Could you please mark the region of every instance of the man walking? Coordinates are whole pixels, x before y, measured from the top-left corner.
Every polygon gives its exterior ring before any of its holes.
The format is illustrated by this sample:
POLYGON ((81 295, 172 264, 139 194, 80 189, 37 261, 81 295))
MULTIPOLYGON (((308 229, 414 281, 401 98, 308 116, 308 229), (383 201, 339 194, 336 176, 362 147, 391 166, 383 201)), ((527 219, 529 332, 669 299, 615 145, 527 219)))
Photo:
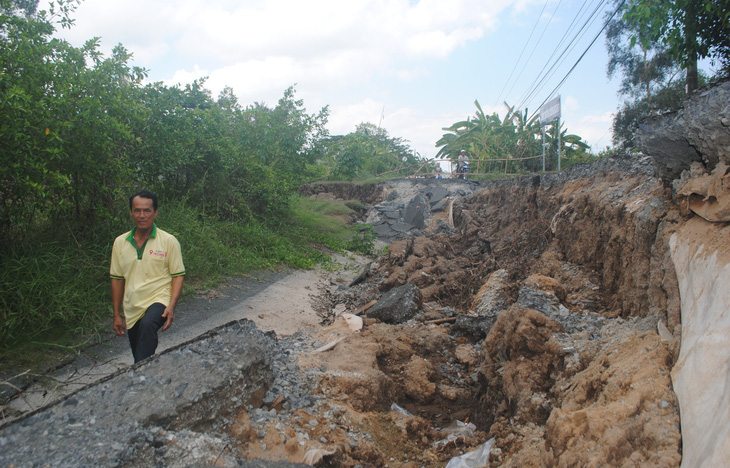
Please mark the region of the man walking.
POLYGON ((132 230, 116 238, 113 245, 110 272, 114 318, 113 329, 120 336, 127 330, 133 356, 136 363, 154 354, 158 344, 157 332, 161 327, 163 332, 171 326, 176 305, 181 295, 185 272, 179 243, 174 236, 158 228, 154 222, 158 214, 158 200, 156 194, 143 189, 130 197, 130 214, 135 226, 132 230), (123 309, 124 317, 120 314, 123 309))

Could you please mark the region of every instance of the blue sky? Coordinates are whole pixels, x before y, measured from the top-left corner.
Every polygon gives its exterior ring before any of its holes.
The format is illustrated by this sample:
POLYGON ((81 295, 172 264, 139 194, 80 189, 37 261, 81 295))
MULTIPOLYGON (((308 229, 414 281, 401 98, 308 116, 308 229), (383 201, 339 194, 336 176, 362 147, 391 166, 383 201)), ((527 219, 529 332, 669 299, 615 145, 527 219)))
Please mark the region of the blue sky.
MULTIPOLYGON (((149 80, 181 85, 203 76, 209 76, 206 86, 216 96, 224 86, 230 86, 244 106, 258 101, 273 106, 291 84, 311 114, 327 104, 330 108, 329 130, 334 134, 350 133, 361 121, 382 125, 391 136, 405 138, 422 156, 433 157, 437 151, 435 144, 446 127, 475 113, 474 100, 478 100, 486 112, 506 113, 502 100, 534 112, 569 71, 602 27, 605 10, 611 7, 603 0, 306 0, 85 0, 73 15, 77 22, 71 30, 58 33, 77 46, 94 36, 101 36, 102 51, 106 53, 119 42, 134 54, 134 64, 149 69, 149 80), (599 12, 549 79, 530 99, 523 100, 553 52, 560 51, 559 42, 580 11, 584 12, 575 24, 582 25, 595 8, 599 12)), ((611 144, 611 118, 618 105, 618 79, 607 80, 605 42, 601 35, 558 91, 561 96, 563 119, 569 132, 583 136, 596 152, 611 144)))

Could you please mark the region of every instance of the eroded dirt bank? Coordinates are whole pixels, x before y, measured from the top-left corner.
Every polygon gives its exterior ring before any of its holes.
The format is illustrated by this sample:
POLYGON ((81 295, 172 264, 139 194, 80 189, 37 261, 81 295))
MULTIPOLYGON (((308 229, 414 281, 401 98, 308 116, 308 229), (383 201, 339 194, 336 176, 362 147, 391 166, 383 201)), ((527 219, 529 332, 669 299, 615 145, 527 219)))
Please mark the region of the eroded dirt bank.
MULTIPOLYGON (((407 231, 351 283, 335 281, 321 290, 316 302, 323 322, 319 328, 300 331, 289 337, 258 336, 248 325, 226 328, 228 345, 214 333, 191 344, 202 366, 187 366, 183 375, 174 374, 176 389, 162 409, 147 408, 131 414, 132 437, 113 440, 109 453, 95 449, 85 453, 61 427, 70 423, 79 434, 92 428, 103 448, 105 424, 100 414, 79 403, 97 401, 103 409, 107 389, 96 386, 75 397, 0 429, 1 461, 70 466, 74 460, 92 460, 103 465, 167 466, 307 463, 319 466, 408 467, 443 467, 450 460, 491 441, 490 466, 679 466, 682 456, 679 408, 669 375, 679 351, 679 290, 669 251, 669 237, 685 222, 671 200, 671 189, 657 177, 649 158, 611 158, 560 173, 499 181, 472 187, 473 195, 455 192, 444 196, 450 202, 428 207, 422 228, 407 231), (192 395, 179 380, 197 382, 227 359, 227 350, 245 349, 252 336, 266 355, 257 371, 267 378, 249 382, 242 368, 192 395), (54 444, 25 444, 24 436, 41 433, 40 440, 54 444), (208 359, 209 346, 217 357, 208 359)), ((183 347, 163 354, 107 381, 131 389, 142 382, 159 381, 158 373, 185 352, 183 347)), ((412 197, 418 181, 405 181, 379 191, 381 198, 397 205, 399 193, 412 197)), ((352 198, 341 186, 337 196, 352 198)))
MULTIPOLYGON (((363 418, 386 418, 400 428, 401 443, 415 445, 406 458, 386 451, 372 464, 414 461, 414 466, 442 466, 450 458, 494 437, 491 463, 495 466, 678 466, 681 459, 679 412, 669 373, 678 353, 679 299, 676 279, 668 248, 669 237, 681 220, 671 200, 671 192, 655 175, 649 159, 614 158, 559 174, 501 181, 485 185, 474 196, 455 200, 453 214, 456 234, 395 240, 387 255, 370 266, 368 278, 338 299, 355 308, 400 286, 416 285, 418 293, 412 321, 388 324, 366 318, 364 332, 351 335, 332 352, 318 353, 312 361, 322 371, 320 391, 363 418), (427 434, 457 421, 474 423, 474 431, 454 444, 438 445, 444 433, 427 434), (402 422, 403 415, 387 411, 394 402, 415 416, 402 422)), ((359 463, 345 451, 335 464, 359 463)))

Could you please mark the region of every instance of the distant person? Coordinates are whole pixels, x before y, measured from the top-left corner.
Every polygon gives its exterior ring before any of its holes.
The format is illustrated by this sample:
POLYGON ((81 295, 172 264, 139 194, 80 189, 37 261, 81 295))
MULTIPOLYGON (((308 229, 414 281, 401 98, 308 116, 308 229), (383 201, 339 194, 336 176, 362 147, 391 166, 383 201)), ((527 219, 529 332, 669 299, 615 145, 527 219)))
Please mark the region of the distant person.
POLYGON ((437 165, 436 169, 437 177, 438 179, 442 179, 442 173, 441 166, 439 165, 437 165))
POLYGON ((458 156, 457 161, 457 177, 462 178, 466 178, 465 174, 468 166, 468 159, 467 154, 465 150, 461 150, 458 156))
POLYGON ((176 305, 181 295, 185 272, 179 243, 174 236, 158 228, 155 223, 158 212, 158 200, 155 194, 145 189, 131 196, 129 200, 131 217, 135 227, 130 231, 116 238, 113 245, 110 271, 113 307, 113 330, 121 337, 127 329, 134 362, 136 363, 154 354, 158 344, 158 332, 161 327, 163 332, 171 326, 176 305))

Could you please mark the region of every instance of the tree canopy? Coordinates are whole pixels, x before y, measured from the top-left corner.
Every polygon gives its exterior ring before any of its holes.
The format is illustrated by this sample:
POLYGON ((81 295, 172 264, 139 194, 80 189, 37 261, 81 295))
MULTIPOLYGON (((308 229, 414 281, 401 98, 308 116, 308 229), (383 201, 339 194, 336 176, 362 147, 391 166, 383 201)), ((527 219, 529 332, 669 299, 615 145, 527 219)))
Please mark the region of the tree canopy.
POLYGON ((666 47, 666 52, 686 68, 696 66, 697 59, 708 58, 719 62, 726 70, 730 63, 730 0, 630 0, 625 3, 623 20, 628 23, 633 31, 631 38, 632 44, 639 43, 645 48, 650 48, 653 44, 660 43, 666 47))
POLYGON ((624 100, 614 118, 613 127, 613 142, 617 147, 627 150, 634 146, 634 134, 641 119, 649 115, 678 109, 685 97, 685 90, 691 90, 708 81, 708 77, 696 68, 697 58, 709 58, 715 63, 720 65, 719 74, 727 74, 730 56, 728 0, 716 1, 678 0, 667 1, 649 0, 614 0, 614 5, 622 10, 623 14, 614 16, 609 22, 606 32, 606 45, 609 57, 607 71, 608 77, 621 76, 619 92, 624 100))
POLYGON ((52 225, 61 218, 74 232, 114 214, 114 206, 141 186, 157 191, 161 197, 190 200, 203 213, 227 219, 271 218, 284 214, 295 187, 313 175, 313 165, 323 153, 321 142, 326 136, 327 108, 309 115, 291 86, 273 108, 260 102, 243 108, 229 88, 214 100, 203 79, 182 87, 145 82, 146 70, 128 65, 132 55, 120 44, 106 57, 99 50, 99 38, 92 38, 79 48, 53 37, 54 27, 71 25, 70 15, 76 2, 62 1, 51 4, 51 11, 36 11, 34 0, 0 0, 0 174, 0 238, 7 247, 31 229, 52 225))
POLYGON ((385 175, 396 176, 412 175, 421 168, 425 167, 425 161, 411 149, 408 141, 401 138, 391 137, 386 130, 371 123, 362 123, 357 126, 355 131, 343 136, 334 136, 325 142, 327 166, 331 168, 330 177, 337 179, 366 179, 385 175))

